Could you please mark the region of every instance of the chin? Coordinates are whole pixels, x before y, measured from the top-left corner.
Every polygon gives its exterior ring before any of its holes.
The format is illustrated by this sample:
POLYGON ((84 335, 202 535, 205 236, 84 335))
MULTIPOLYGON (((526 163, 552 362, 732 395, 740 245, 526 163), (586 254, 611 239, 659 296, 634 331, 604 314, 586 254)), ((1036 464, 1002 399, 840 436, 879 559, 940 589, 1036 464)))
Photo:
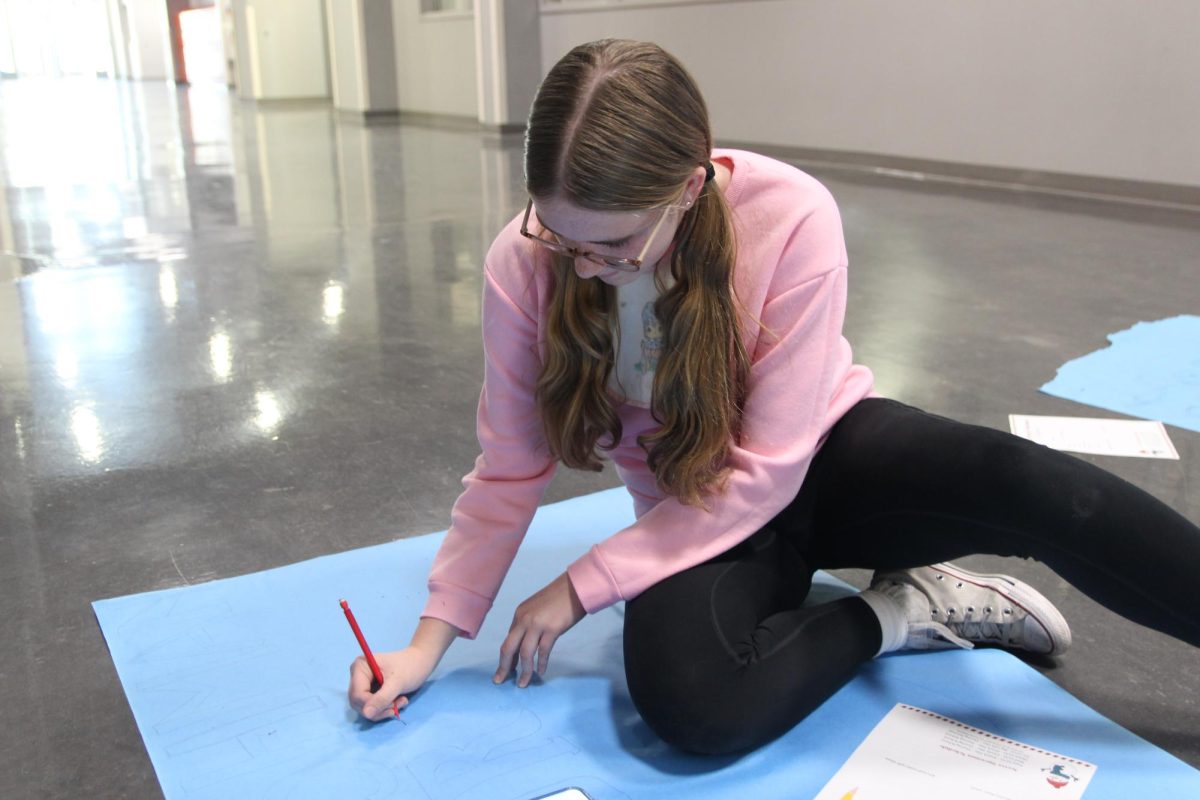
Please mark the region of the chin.
POLYGON ((641 273, 637 272, 617 272, 610 276, 598 275, 597 279, 607 284, 615 286, 625 285, 637 279, 641 273))

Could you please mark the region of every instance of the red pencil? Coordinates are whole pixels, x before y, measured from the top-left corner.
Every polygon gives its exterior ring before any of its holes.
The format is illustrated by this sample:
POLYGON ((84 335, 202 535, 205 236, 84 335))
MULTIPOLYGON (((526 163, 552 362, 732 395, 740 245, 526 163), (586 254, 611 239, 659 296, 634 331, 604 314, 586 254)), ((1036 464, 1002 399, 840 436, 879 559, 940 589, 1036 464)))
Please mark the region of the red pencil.
MULTIPOLYGON (((365 639, 349 606, 345 599, 341 599, 340 604, 345 614, 347 620, 359 644, 376 682, 380 687, 384 682, 384 678, 381 670, 368 644, 365 639)), ((398 718, 399 714, 397 702, 393 701, 392 706, 393 715, 398 718)))

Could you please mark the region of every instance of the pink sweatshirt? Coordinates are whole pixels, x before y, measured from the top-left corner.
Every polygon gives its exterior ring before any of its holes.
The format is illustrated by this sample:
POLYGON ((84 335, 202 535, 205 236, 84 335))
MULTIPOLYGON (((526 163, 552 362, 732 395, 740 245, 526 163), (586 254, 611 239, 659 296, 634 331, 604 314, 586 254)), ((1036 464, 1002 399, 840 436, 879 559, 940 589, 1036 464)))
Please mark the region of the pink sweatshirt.
MULTIPOLYGON (((595 545, 566 569, 573 586, 589 614, 634 596, 664 578, 712 558, 748 538, 793 499, 825 434, 854 404, 874 391, 871 371, 852 362, 851 348, 842 335, 846 296, 847 258, 839 214, 832 196, 818 181, 793 167, 751 152, 720 149, 712 154, 733 168, 726 198, 733 211, 738 250, 734 284, 745 311, 765 324, 766 332, 744 319, 743 336, 752 363, 739 443, 731 447, 727 464, 732 468, 725 492, 708 496, 709 510, 682 504, 660 492, 636 438, 657 428, 648 410, 629 404, 618 407, 624 438, 609 455, 634 501, 636 522, 595 545)), ((422 615, 444 620, 474 639, 493 602, 556 467, 545 446, 534 394, 544 336, 544 311, 550 299, 545 253, 519 235, 520 215, 501 231, 487 254, 484 267, 483 336, 486 369, 476 422, 481 451, 451 512, 451 525, 430 573, 428 602, 422 615)))

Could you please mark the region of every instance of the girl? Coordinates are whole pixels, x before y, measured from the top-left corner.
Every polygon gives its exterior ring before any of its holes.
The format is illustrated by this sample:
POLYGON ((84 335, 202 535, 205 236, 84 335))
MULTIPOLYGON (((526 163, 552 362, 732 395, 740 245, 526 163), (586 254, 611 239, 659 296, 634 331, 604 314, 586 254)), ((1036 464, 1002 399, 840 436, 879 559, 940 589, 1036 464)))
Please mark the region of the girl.
POLYGON ((1200 600, 1192 585, 1200 569, 1200 529, 1152 497, 1090 464, 994 430, 964 425, 874 396, 871 371, 853 362, 843 331, 847 259, 837 207, 823 186, 795 168, 750 152, 714 149, 705 105, 692 78, 675 59, 653 44, 608 40, 576 47, 544 79, 530 112, 524 153, 529 205, 497 237, 486 258, 483 321, 485 376, 476 425, 482 451, 453 509, 451 526, 429 577, 429 599, 409 648, 378 657, 386 681, 371 694, 371 674, 361 657, 353 664, 348 700, 367 719, 378 719, 422 685, 456 637, 475 637, 557 464, 599 470, 598 450, 606 450, 633 497, 637 522, 596 545, 518 607, 500 653, 497 684, 517 669, 522 688, 545 669, 558 638, 585 615, 626 599, 624 650, 629 691, 642 718, 668 743, 697 753, 733 753, 756 747, 784 733, 846 682, 862 662, 891 649, 993 644, 1057 655, 1071 642, 1066 623, 1044 596, 1012 578, 931 563, 979 552, 1041 559, 1087 594, 1128 618, 1200 646, 1200 600), (870 590, 827 604, 801 607, 816 568, 876 568, 870 590))

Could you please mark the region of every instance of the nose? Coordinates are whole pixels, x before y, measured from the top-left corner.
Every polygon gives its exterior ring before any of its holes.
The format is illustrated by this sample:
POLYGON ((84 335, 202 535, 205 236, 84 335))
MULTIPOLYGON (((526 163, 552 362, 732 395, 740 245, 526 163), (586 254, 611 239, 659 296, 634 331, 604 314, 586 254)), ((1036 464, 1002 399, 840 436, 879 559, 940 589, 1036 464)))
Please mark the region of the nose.
POLYGON ((592 278, 600 274, 605 269, 604 266, 584 257, 576 257, 574 260, 574 265, 577 275, 582 279, 587 279, 592 278))

